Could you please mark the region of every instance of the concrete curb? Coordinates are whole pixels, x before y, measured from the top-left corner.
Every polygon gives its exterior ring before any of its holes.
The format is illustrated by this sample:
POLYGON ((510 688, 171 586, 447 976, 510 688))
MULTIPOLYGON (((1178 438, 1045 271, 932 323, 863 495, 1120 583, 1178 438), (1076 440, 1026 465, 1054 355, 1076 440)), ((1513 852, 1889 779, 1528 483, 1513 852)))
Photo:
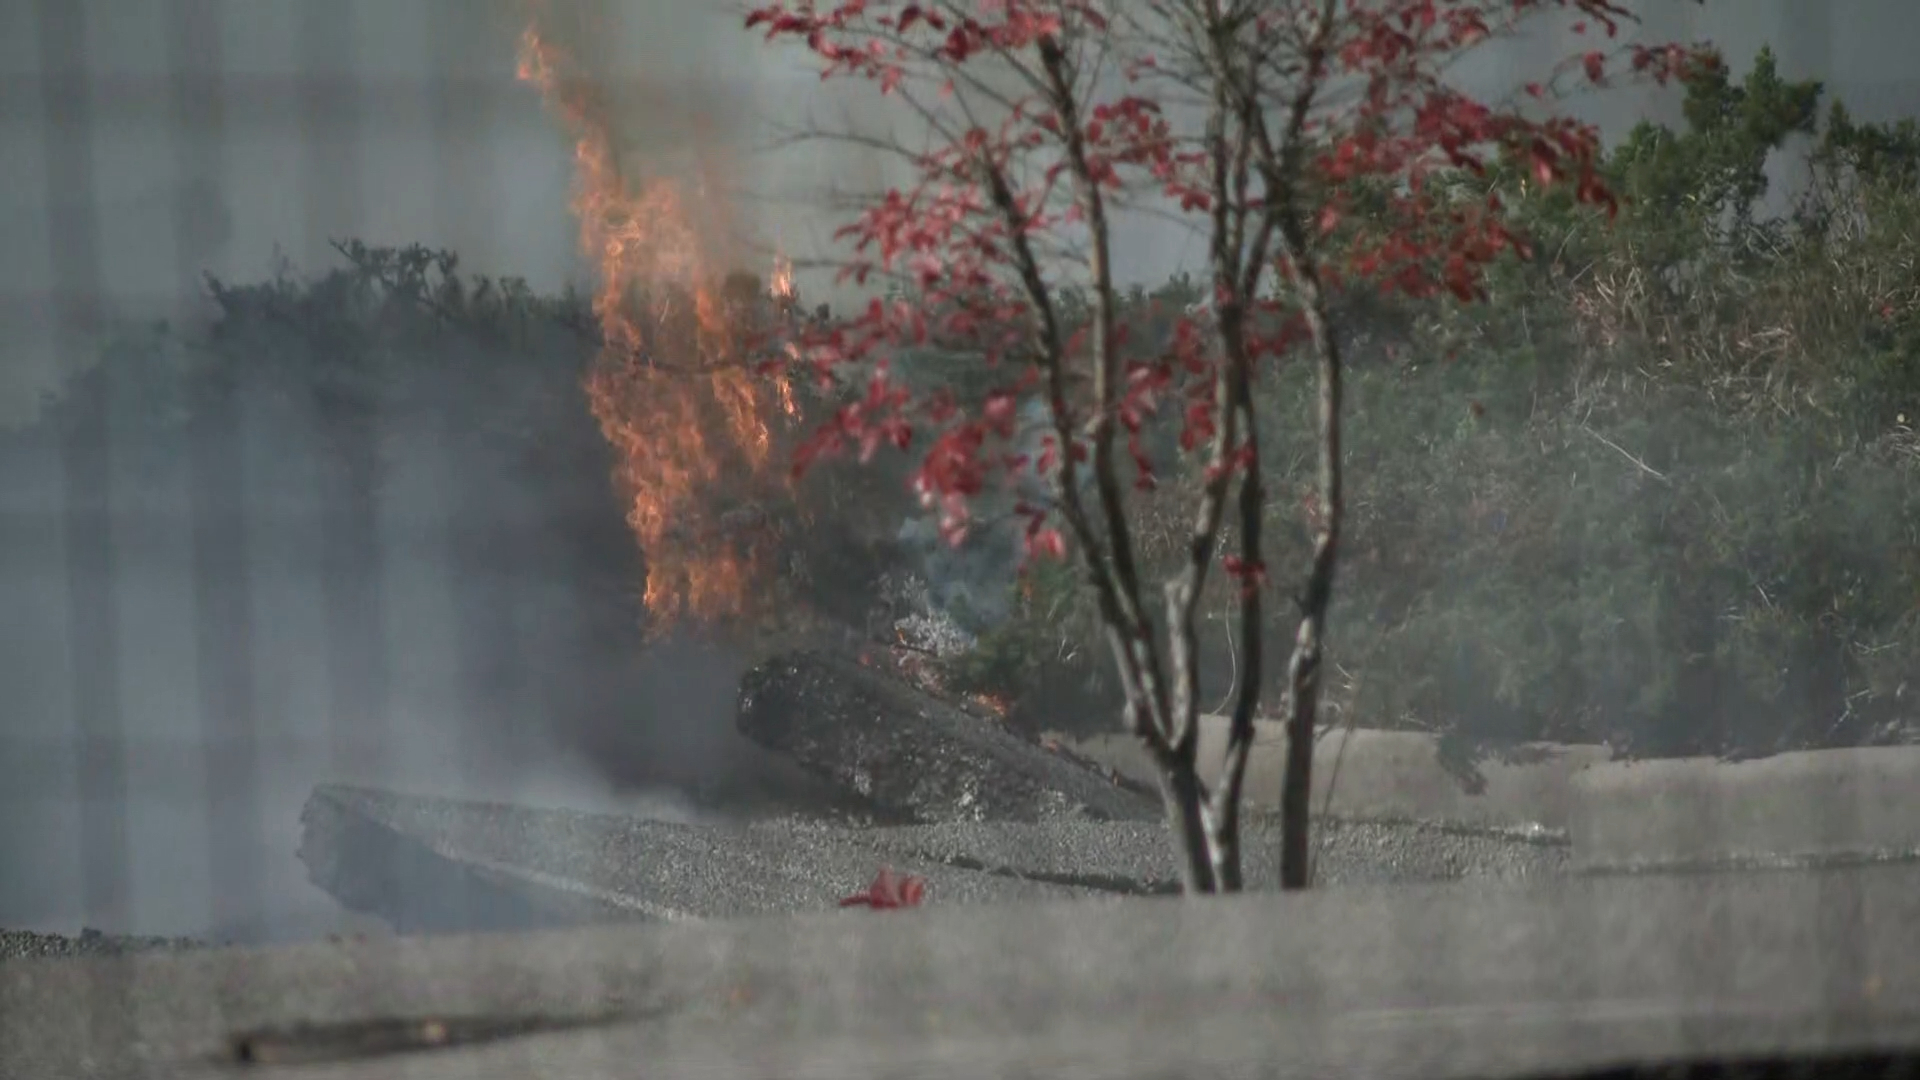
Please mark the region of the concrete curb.
MULTIPOLYGON (((1338 727, 1323 734, 1315 749, 1313 800, 1314 812, 1349 821, 1421 821, 1479 829, 1539 831, 1555 835, 1568 826, 1573 776, 1610 758, 1609 748, 1592 744, 1531 743, 1478 754, 1456 749, 1446 740, 1426 733, 1338 727)), ((1280 723, 1257 720, 1255 744, 1248 765, 1245 794, 1253 806, 1278 807, 1287 741, 1280 723)), ((1153 783, 1151 768, 1131 738, 1116 734, 1083 741, 1077 751, 1129 776, 1153 783)), ((1210 776, 1225 749, 1227 720, 1221 716, 1201 717, 1199 756, 1210 776)))
POLYGON ((1608 763, 1587 768, 1574 777, 1570 831, 1575 871, 1594 871, 1920 859, 1920 745, 1793 752, 1739 763, 1700 758, 1608 763))
POLYGON ((1920 1034, 1920 867, 1881 867, 1823 873, 1571 879, 1522 886, 1454 885, 1213 899, 963 907, 680 925, 645 924, 537 934, 417 939, 258 951, 230 950, 0 965, 0 1070, 12 1075, 233 1080, 236 1036, 322 1052, 314 1076, 464 1080, 479 1076, 579 1080, 637 1076, 949 1077, 1086 1075, 1128 1080, 1170 1076, 1538 1076, 1695 1056, 1917 1044, 1920 1034), (439 1030, 407 1053, 363 1049, 345 1033, 390 1032, 401 1021, 439 1030), (462 1028, 492 1027, 502 1037, 448 1038, 462 1028))

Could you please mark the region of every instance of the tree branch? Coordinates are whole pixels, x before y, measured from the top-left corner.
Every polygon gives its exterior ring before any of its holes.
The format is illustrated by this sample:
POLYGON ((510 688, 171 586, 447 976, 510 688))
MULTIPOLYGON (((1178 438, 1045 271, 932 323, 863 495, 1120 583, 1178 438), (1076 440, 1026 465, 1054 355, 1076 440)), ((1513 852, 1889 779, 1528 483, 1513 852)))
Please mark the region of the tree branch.
POLYGON ((1147 719, 1167 738, 1165 685, 1151 627, 1140 602, 1139 576, 1125 501, 1113 460, 1113 436, 1121 363, 1118 345, 1110 244, 1110 227, 1103 195, 1093 173, 1081 127, 1080 107, 1071 83, 1066 56, 1054 40, 1043 37, 1038 46, 1053 108, 1058 115, 1069 169, 1085 216, 1090 246, 1089 264, 1094 305, 1093 342, 1093 407, 1086 423, 1091 462, 1117 590, 1125 615, 1126 646, 1143 674, 1141 689, 1153 711, 1147 719))
MULTIPOLYGON (((1282 144, 1276 149, 1263 123, 1256 128, 1256 140, 1287 277, 1298 300, 1317 362, 1318 510, 1312 559, 1301 601, 1301 617, 1289 663, 1282 708, 1289 740, 1282 787, 1282 888, 1299 890, 1308 884, 1312 756, 1325 620, 1331 597, 1342 511, 1340 406, 1342 369, 1338 340, 1332 335, 1325 292, 1316 260, 1312 257, 1299 198, 1305 124, 1326 74, 1328 50, 1339 0, 1322 0, 1306 53, 1306 71, 1290 102, 1282 144)), ((1227 769, 1231 784, 1241 784, 1253 737, 1251 708, 1243 721, 1238 708, 1229 738, 1227 769)))
POLYGON ((1127 725, 1141 738, 1157 761, 1170 819, 1184 855, 1183 878, 1190 892, 1208 892, 1217 887, 1211 870, 1204 807, 1208 799, 1194 766, 1194 742, 1190 724, 1180 725, 1173 712, 1154 631, 1141 606, 1140 581, 1126 501, 1114 461, 1115 408, 1123 375, 1113 282, 1110 226, 1100 180, 1090 161, 1068 58, 1053 37, 1041 37, 1037 44, 1053 107, 1058 116, 1069 169, 1089 231, 1091 288, 1093 293, 1094 406, 1087 425, 1093 475, 1104 521, 1116 590, 1126 621, 1115 627, 1115 651, 1127 653, 1138 684, 1127 705, 1127 725))

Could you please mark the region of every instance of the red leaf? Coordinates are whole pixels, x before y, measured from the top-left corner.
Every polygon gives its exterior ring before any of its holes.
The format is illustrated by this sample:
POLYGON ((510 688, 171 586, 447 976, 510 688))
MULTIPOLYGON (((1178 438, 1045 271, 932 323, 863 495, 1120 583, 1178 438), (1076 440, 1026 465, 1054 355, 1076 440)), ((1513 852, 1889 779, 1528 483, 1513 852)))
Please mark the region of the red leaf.
POLYGON ((1016 400, 1012 394, 1002 390, 996 390, 988 395, 983 410, 984 421, 1003 437, 1009 437, 1012 432, 1016 410, 1016 400))
POLYGON ((1557 165, 1551 150, 1542 143, 1536 143, 1532 155, 1532 166, 1535 177, 1540 184, 1549 185, 1554 182, 1558 174, 1557 165))
MULTIPOLYGON (((1026 551, 1029 558, 1038 557, 1057 559, 1063 558, 1066 551, 1065 537, 1056 529, 1030 527, 1025 538, 1026 551)), ((1035 518, 1033 523, 1036 527, 1042 519, 1035 518)))
MULTIPOLYGON (((846 446, 869 456, 887 445, 906 447, 921 424, 933 440, 913 477, 914 489, 950 540, 965 535, 969 505, 994 470, 1049 475, 1088 456, 1085 443, 1045 441, 1033 463, 1004 444, 1018 428, 1022 402, 1038 389, 1029 340, 1036 314, 1014 258, 1023 240, 1048 247, 1084 229, 1084 199, 1064 199, 1065 166, 1030 157, 1072 134, 1056 105, 1034 97, 1015 100, 1007 117, 968 123, 910 156, 912 179, 868 202, 836 236, 849 247, 843 280, 903 280, 912 298, 878 301, 808 333, 793 354, 837 397, 852 378, 857 399, 797 455, 800 464, 846 446), (968 354, 989 366, 1017 357, 1025 373, 1019 385, 964 402, 880 378, 861 391, 847 368, 923 345, 968 354)), ((1447 195, 1446 174, 1485 175, 1499 154, 1541 185, 1568 183, 1576 200, 1614 212, 1618 202, 1595 171, 1600 149, 1593 126, 1571 118, 1535 115, 1533 104, 1482 103, 1443 76, 1453 56, 1506 28, 1505 17, 1558 6, 1612 31, 1625 0, 1352 0, 1341 5, 1335 41, 1320 78, 1357 90, 1351 106, 1307 119, 1304 189, 1330 193, 1303 214, 1303 229, 1357 234, 1317 269, 1325 290, 1378 289, 1421 299, 1484 301, 1486 267, 1507 250, 1526 251, 1506 222, 1512 211, 1492 195, 1463 204, 1447 195), (1380 214, 1346 215, 1352 191, 1384 192, 1380 214)), ((1094 0, 998 0, 952 7, 923 0, 749 0, 748 23, 773 38, 808 42, 827 74, 864 76, 876 94, 897 97, 909 75, 950 95, 966 64, 1097 34, 1103 21, 1094 0)), ((1194 132, 1169 122, 1148 81, 1132 95, 1085 100, 1072 114, 1086 152, 1084 180, 1101 190, 1135 180, 1189 214, 1213 211, 1214 160, 1194 132)), ((1222 348, 1216 303, 1174 317, 1170 343, 1128 363, 1113 415, 1126 433, 1139 487, 1155 480, 1146 429, 1157 422, 1178 426, 1183 449, 1203 448, 1224 426, 1211 389, 1222 348)), ((1306 341, 1304 322, 1288 300, 1248 299, 1247 347, 1256 358, 1279 357, 1306 341)), ((1657 81, 1715 61, 1693 48, 1632 45, 1625 54, 1639 76, 1657 81)), ((1254 39, 1289 34, 1284 4, 1254 5, 1248 30, 1254 39)), ((1556 77, 1603 81, 1607 55, 1575 50, 1556 77)), ((1068 362, 1077 368, 1088 362, 1085 319, 1067 319, 1068 362)), ((1066 539, 1035 523, 1027 534, 1030 553, 1049 554, 1066 539)), ((1296 284, 1298 268, 1278 258, 1265 268, 1296 284)), ((1123 65, 1129 80, 1151 73, 1150 58, 1123 65)), ((1558 82, 1527 84, 1531 98, 1552 98, 1558 82)), ((1222 476, 1242 463, 1238 453, 1221 464, 1222 476)), ((1069 409, 1084 408, 1076 387, 1069 409)), ((1303 66, 1292 77, 1316 78, 1303 66)))
POLYGON ((924 879, 914 875, 899 875, 884 866, 866 890, 844 898, 838 904, 842 907, 864 906, 878 910, 920 906, 924 898, 926 887, 924 879))

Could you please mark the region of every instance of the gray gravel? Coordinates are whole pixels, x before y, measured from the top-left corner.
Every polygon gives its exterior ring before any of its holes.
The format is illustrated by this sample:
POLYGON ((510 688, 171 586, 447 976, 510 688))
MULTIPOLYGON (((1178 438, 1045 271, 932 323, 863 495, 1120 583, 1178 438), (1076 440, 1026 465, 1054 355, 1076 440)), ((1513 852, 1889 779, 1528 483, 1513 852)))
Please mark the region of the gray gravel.
POLYGON ((637 818, 410 796, 384 790, 323 786, 309 799, 301 853, 316 884, 350 907, 393 919, 400 910, 419 921, 438 906, 453 910, 469 900, 418 896, 422 888, 459 884, 434 864, 481 868, 490 890, 516 890, 542 911, 558 911, 569 897, 601 897, 601 913, 666 919, 732 917, 828 909, 868 884, 883 864, 928 878, 933 895, 952 902, 1040 900, 1097 894, 1095 890, 1018 879, 913 860, 900 850, 879 851, 867 831, 792 819, 741 825, 691 825, 637 818))
MULTIPOLYGON (((442 911, 485 906, 496 913, 516 906, 561 921, 615 916, 670 919, 732 917, 831 909, 886 866, 927 878, 931 903, 960 904, 1169 893, 1177 890, 1178 872, 1163 826, 1156 822, 961 822, 863 829, 787 817, 739 825, 701 825, 420 797, 362 788, 321 787, 308 803, 302 852, 316 883, 350 907, 417 924, 442 911), (427 893, 489 892, 487 903, 427 893), (524 899, 505 905, 496 896, 503 891, 524 899)), ((1523 879, 1564 873, 1567 861, 1565 846, 1412 823, 1330 823, 1317 836, 1321 882, 1331 886, 1476 878, 1523 879)), ((1251 888, 1276 885, 1278 834, 1271 820, 1256 819, 1248 825, 1247 872, 1251 888)))
MULTIPOLYGON (((1104 890, 1157 893, 1177 891, 1178 869, 1165 827, 1157 823, 1060 821, 1040 824, 960 823, 864 831, 848 835, 849 842, 870 844, 878 855, 919 862, 975 868, 994 873, 1073 882, 1104 890)), ((1318 882, 1328 885, 1449 880, 1460 878, 1524 879, 1567 872, 1568 850, 1563 843, 1529 841, 1506 834, 1460 830, 1413 822, 1325 822, 1316 823, 1315 842, 1318 882)), ((1244 853, 1246 877, 1250 888, 1278 887, 1278 822, 1269 816, 1247 822, 1244 853)))
POLYGON ((147 937, 106 934, 92 929, 83 929, 78 936, 0 929, 0 961, 64 957, 112 955, 159 950, 177 950, 203 947, 203 943, 187 938, 147 937))
MULTIPOLYGON (((1563 841, 1526 839, 1511 833, 1475 831, 1417 822, 1331 822, 1320 822, 1316 844, 1316 875, 1319 883, 1333 885, 1449 880, 1461 878, 1528 879, 1567 873, 1570 851, 1563 841)), ((1276 843, 1266 846, 1266 854, 1277 859, 1276 843)))

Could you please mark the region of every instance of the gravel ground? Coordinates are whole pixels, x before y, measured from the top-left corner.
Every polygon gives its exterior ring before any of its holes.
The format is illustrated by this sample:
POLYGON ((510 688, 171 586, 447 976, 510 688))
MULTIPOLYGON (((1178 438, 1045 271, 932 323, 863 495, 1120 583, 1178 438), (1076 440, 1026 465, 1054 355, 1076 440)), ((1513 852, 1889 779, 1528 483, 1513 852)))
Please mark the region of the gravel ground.
MULTIPOLYGON (((310 805, 309 844, 327 842, 313 834, 314 821, 342 815, 375 821, 411 840, 422 858, 480 861, 537 890, 580 886, 637 900, 654 911, 680 917, 713 918, 827 909, 863 886, 882 865, 929 879, 929 902, 941 905, 1177 892, 1179 873, 1162 825, 1148 822, 961 823, 885 828, 852 828, 796 818, 711 826, 415 797, 367 789, 321 788, 310 805)), ((1410 823, 1324 822, 1316 830, 1316 871, 1321 885, 1557 876, 1568 871, 1566 845, 1410 823)), ((79 936, 0 930, 0 961, 198 948, 205 943, 183 938, 132 937, 85 930, 79 936)), ((1252 889, 1276 885, 1278 834, 1271 820, 1254 819, 1247 826, 1247 877, 1252 889)), ((392 881, 388 852, 331 851, 335 875, 392 881)), ((433 898, 387 895, 374 904, 434 905, 433 898)))
MULTIPOLYGON (((635 916, 717 918, 827 909, 865 885, 882 865, 927 878, 930 902, 959 904, 1175 892, 1179 875, 1161 823, 1145 822, 958 823, 863 829, 789 818, 724 827, 420 797, 362 788, 322 787, 309 802, 303 851, 317 883, 348 904, 390 917, 389 911, 433 909, 436 901, 396 888, 395 851, 417 862, 482 867, 491 882, 551 897, 564 893, 610 897, 635 916), (385 840, 368 843, 368 824, 385 840)), ((1565 845, 1416 824, 1331 822, 1320 827, 1317 840, 1319 880, 1327 885, 1482 878, 1527 878, 1565 873, 1565 845)), ((1247 875, 1252 888, 1276 884, 1278 835, 1271 821, 1255 819, 1248 826, 1247 875)), ((423 873, 412 880, 448 880, 423 873)))
MULTIPOLYGON (((1064 821, 1040 824, 972 823, 871 830, 845 836, 848 842, 871 845, 877 854, 903 860, 982 869, 990 873, 1065 881, 1121 892, 1176 892, 1179 872, 1164 826, 1157 823, 1064 821)), ((1566 872, 1569 850, 1561 843, 1531 841, 1507 835, 1442 828, 1416 822, 1319 822, 1315 838, 1318 879, 1328 885, 1449 880, 1459 878, 1527 878, 1566 872)), ((1245 827, 1245 873, 1250 888, 1277 887, 1279 832, 1274 819, 1250 820, 1245 827)))
MULTIPOLYGON (((829 910, 865 888, 883 866, 926 878, 930 902, 942 905, 1177 893, 1180 870, 1153 798, 1102 770, 854 664, 798 654, 758 670, 743 689, 740 725, 760 756, 794 774, 795 782, 764 783, 757 769, 746 789, 779 797, 741 800, 738 792, 693 792, 695 805, 724 804, 726 816, 702 823, 441 799, 373 789, 322 785, 307 800, 300 853, 312 881, 350 911, 376 916, 400 933, 514 929, 626 918, 711 919, 829 910), (873 819, 930 822, 874 827, 873 819)), ((1316 878, 1322 885, 1553 876, 1569 871, 1565 837, 1511 835, 1410 822, 1332 822, 1315 823, 1316 878)), ((0 931, 0 958, 108 953, 189 946, 191 942, 86 933, 78 937, 0 931)), ((1244 824, 1246 881, 1253 890, 1278 886, 1278 828, 1273 818, 1255 813, 1244 824)))
MULTIPOLYGON (((348 905, 391 918, 390 911, 432 909, 431 898, 401 895, 388 884, 409 877, 410 868, 395 868, 396 853, 419 864, 439 862, 485 867, 491 881, 550 895, 564 891, 620 898, 635 916, 717 918, 827 909, 866 886, 883 864, 928 878, 933 894, 959 902, 1032 900, 1096 894, 1096 890, 1019 879, 899 857, 905 851, 878 852, 873 843, 852 840, 868 832, 791 819, 740 826, 683 824, 637 818, 410 796, 389 791, 321 786, 307 803, 302 853, 317 883, 348 905), (403 843, 369 843, 366 823, 403 843)), ((414 880, 447 880, 445 874, 419 873, 414 880)), ((449 897, 444 906, 455 909, 461 901, 449 897)))
MULTIPOLYGON (((1316 839, 1316 872, 1319 882, 1329 885, 1447 880, 1462 878, 1526 879, 1565 874, 1570 866, 1569 849, 1564 842, 1523 838, 1509 833, 1481 832, 1415 822, 1334 822, 1322 823, 1316 839)), ((1277 841, 1263 845, 1268 859, 1277 858, 1277 841)))
POLYGON ((0 929, 0 962, 11 960, 99 955, 114 955, 137 951, 174 950, 202 947, 203 943, 184 938, 141 937, 106 934, 96 930, 85 929, 77 936, 0 929))
MULTIPOLYGON (((323 788, 314 796, 337 813, 364 815, 412 837, 423 850, 451 859, 477 858, 551 887, 574 882, 626 896, 673 915, 704 918, 829 909, 886 865, 930 879, 930 903, 953 904, 1177 892, 1178 872, 1162 825, 1138 822, 965 823, 860 830, 791 817, 738 826, 689 826, 669 822, 421 798, 364 789, 323 788)), ((1324 886, 1478 878, 1522 879, 1566 874, 1569 854, 1565 845, 1409 823, 1325 822, 1316 829, 1317 875, 1324 886)), ((75 936, 0 929, 0 961, 204 947, 193 939, 121 936, 87 930, 75 936)), ((1271 888, 1277 881, 1277 833, 1271 821, 1248 822, 1247 872, 1250 888, 1271 888)), ((381 876, 382 866, 354 866, 355 852, 342 850, 345 872, 381 876)))

